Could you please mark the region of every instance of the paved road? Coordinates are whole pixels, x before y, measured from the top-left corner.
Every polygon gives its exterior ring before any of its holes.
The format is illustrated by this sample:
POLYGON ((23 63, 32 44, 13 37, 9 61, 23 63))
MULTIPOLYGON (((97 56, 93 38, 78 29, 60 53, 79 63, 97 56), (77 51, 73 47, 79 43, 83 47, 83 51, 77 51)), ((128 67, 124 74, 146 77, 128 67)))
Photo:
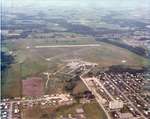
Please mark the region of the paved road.
POLYGON ((94 78, 95 80, 99 85, 99 86, 103 88, 103 89, 106 93, 111 99, 111 100, 115 101, 115 99, 113 97, 107 90, 100 82, 98 78, 94 78))
POLYGON ((85 79, 80 76, 81 79, 90 91, 95 95, 96 99, 96 100, 105 113, 108 119, 111 119, 110 114, 109 116, 107 109, 106 111, 104 107, 101 103, 101 98, 100 98, 98 93, 93 89, 90 87, 89 86, 85 80, 85 79))
POLYGON ((111 83, 117 90, 118 91, 122 94, 132 107, 134 107, 135 110, 136 108, 136 111, 143 117, 141 118, 147 119, 139 110, 131 101, 132 100, 128 100, 130 99, 121 91, 120 90, 115 84, 115 83, 106 76, 107 80, 109 80, 111 83))
MULTIPOLYGON (((86 81, 82 76, 86 74, 91 70, 89 69, 90 70, 86 70, 80 77, 81 79, 87 87, 95 96, 97 101, 102 108, 106 114, 108 118, 109 119, 111 119, 110 114, 109 116, 108 112, 103 106, 100 100, 99 95, 95 90, 90 87, 86 81)), ((135 110, 136 108, 136 111, 140 114, 142 118, 147 119, 137 108, 136 106, 135 108, 135 105, 127 98, 125 94, 121 92, 117 86, 111 81, 110 81, 115 88, 122 94, 132 107, 134 107, 135 110)), ((98 80, 94 80, 101 86, 102 86, 100 82, 98 80)), ((106 78, 109 80, 110 80, 107 76, 106 78)))
POLYGON ((139 99, 141 100, 146 104, 149 106, 150 106, 150 104, 143 99, 140 95, 135 92, 135 90, 130 87, 125 81, 120 79, 120 78, 117 79, 122 81, 125 86, 126 84, 126 88, 127 87, 135 93, 133 94, 137 94, 135 95, 139 97, 137 98, 141 98, 139 99))
POLYGON ((82 45, 45 45, 41 46, 43 45, 35 46, 35 48, 66 48, 79 47, 98 47, 102 45, 99 44, 86 44, 82 45))
POLYGON ((90 91, 95 95, 96 99, 96 100, 105 113, 108 119, 111 119, 110 114, 109 116, 108 112, 104 107, 101 102, 101 99, 99 95, 95 90, 90 87, 89 86, 85 80, 82 76, 83 76, 89 72, 93 67, 89 69, 84 72, 80 77, 80 78, 90 91))

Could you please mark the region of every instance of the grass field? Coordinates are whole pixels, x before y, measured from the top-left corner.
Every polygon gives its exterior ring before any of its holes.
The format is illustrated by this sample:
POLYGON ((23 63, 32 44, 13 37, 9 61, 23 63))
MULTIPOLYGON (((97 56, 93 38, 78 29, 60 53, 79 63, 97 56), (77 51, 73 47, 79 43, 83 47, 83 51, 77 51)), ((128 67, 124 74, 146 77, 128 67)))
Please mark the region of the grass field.
POLYGON ((56 119, 60 119, 61 114, 62 115, 67 118, 68 114, 72 114, 73 117, 76 113, 76 109, 79 108, 83 108, 85 117, 87 118, 85 119, 107 119, 107 118, 103 111, 100 107, 97 102, 93 101, 91 103, 83 104, 75 103, 71 105, 67 106, 55 107, 54 106, 52 107, 42 108, 38 106, 33 106, 32 108, 28 109, 24 109, 22 113, 23 119, 54 119, 54 118, 56 119), (44 117, 45 115, 45 118, 44 117))
POLYGON ((84 83, 80 80, 79 80, 76 85, 74 89, 73 90, 73 94, 83 93, 83 92, 88 90, 88 89, 84 83))
MULTIPOLYGON (((86 104, 74 104, 70 106, 66 106, 58 108, 55 112, 57 116, 58 117, 60 117, 60 115, 64 115, 66 118, 68 115, 69 114, 75 115, 76 113, 76 109, 79 108, 83 108, 83 109, 85 113, 85 117, 88 119, 106 119, 106 117, 104 113, 100 107, 99 108, 98 102, 97 104, 94 100, 93 102, 86 104)), ((60 118, 56 118, 58 119, 60 118)))
POLYGON ((2 86, 2 95, 11 96, 17 96, 21 95, 21 80, 25 79, 30 76, 43 76, 42 73, 45 72, 54 72, 58 70, 60 65, 65 65, 64 61, 63 60, 76 58, 80 58, 86 61, 98 63, 101 67, 107 67, 113 65, 117 65, 122 64, 127 65, 131 67, 137 68, 150 65, 150 60, 144 58, 129 51, 129 50, 121 48, 105 43, 100 43, 100 47, 76 47, 70 48, 72 47, 64 48, 43 48, 35 49, 34 46, 39 44, 42 45, 57 45, 72 44, 70 45, 97 43, 94 39, 90 38, 86 38, 79 36, 78 36, 72 40, 70 40, 70 37, 64 38, 63 39, 59 38, 58 37, 59 42, 58 43, 53 39, 41 40, 43 39, 34 39, 30 38, 25 40, 20 40, 18 39, 14 41, 5 41, 5 45, 3 49, 7 52, 13 51, 12 52, 12 53, 15 58, 15 63, 11 65, 11 66, 2 78, 4 79, 4 82, 2 86), (125 59, 126 63, 121 62, 125 59), (30 48, 26 47, 30 46, 30 48))

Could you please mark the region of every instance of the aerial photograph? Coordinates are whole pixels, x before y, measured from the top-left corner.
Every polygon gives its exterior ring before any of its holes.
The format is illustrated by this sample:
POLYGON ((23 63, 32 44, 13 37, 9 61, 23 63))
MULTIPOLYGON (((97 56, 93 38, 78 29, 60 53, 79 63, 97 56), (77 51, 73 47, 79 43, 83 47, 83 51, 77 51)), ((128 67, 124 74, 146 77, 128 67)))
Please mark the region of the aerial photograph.
POLYGON ((1 0, 1 28, 0 32, 1 56, 1 83, 0 87, 1 91, 0 110, 0 119, 150 119, 150 0, 1 0))

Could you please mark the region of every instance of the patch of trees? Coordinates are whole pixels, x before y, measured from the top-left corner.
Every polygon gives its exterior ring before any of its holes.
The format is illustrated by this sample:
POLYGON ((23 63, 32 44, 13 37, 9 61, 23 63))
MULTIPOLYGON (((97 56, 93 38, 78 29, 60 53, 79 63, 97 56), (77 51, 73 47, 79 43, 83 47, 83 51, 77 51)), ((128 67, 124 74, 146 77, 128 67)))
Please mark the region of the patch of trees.
POLYGON ((92 93, 92 92, 88 90, 77 94, 75 94, 73 95, 76 100, 78 100, 82 98, 85 98, 89 100, 95 99, 95 97, 92 93))
POLYGON ((139 73, 143 73, 147 71, 148 69, 144 67, 140 69, 135 69, 127 67, 129 66, 119 65, 112 65, 114 66, 110 66, 108 71, 106 72, 109 73, 121 73, 128 72, 134 74, 139 73))
POLYGON ((66 81, 65 90, 71 93, 72 93, 72 92, 76 85, 78 80, 80 80, 80 79, 79 75, 76 75, 76 76, 70 79, 69 79, 66 81))
POLYGON ((12 63, 14 63, 14 57, 13 56, 8 54, 4 52, 1 52, 1 70, 4 71, 8 68, 9 68, 12 63))
POLYGON ((147 57, 146 54, 146 50, 144 48, 140 47, 133 47, 129 45, 118 42, 112 41, 108 39, 104 38, 96 38, 96 41, 105 42, 105 43, 109 43, 116 46, 127 49, 132 52, 142 56, 147 57))
POLYGON ((46 113, 45 113, 41 115, 41 119, 49 119, 49 115, 46 113))

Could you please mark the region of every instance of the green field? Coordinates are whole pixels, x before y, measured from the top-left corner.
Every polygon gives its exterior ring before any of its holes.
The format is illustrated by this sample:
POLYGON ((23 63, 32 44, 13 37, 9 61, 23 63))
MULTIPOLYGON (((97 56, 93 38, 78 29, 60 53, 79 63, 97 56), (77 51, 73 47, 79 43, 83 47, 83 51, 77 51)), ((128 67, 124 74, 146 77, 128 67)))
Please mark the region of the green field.
POLYGON ((23 118, 26 119, 53 119, 55 116, 55 119, 60 119, 60 116, 63 115, 64 117, 68 117, 68 114, 72 114, 70 115, 75 116, 76 114, 76 109, 81 108, 84 110, 84 115, 86 118, 87 119, 107 119, 107 118, 103 111, 100 107, 97 102, 93 101, 92 102, 84 104, 76 103, 72 104, 72 105, 56 107, 55 106, 51 107, 41 108, 41 107, 37 105, 38 106, 33 106, 32 108, 28 109, 24 109, 22 113, 23 118))
MULTIPOLYGON (((26 40, 18 40, 18 39, 14 41, 5 41, 5 45, 2 49, 6 52, 10 52, 11 50, 15 59, 15 63, 11 65, 11 66, 3 76, 2 78, 4 82, 2 86, 2 95, 9 96, 17 96, 21 95, 21 80, 25 79, 30 76, 43 76, 42 73, 46 71, 50 72, 54 72, 58 70, 60 65, 65 65, 65 62, 62 60, 77 58, 81 58, 81 59, 86 61, 98 63, 100 67, 107 67, 113 65, 119 65, 121 64, 129 66, 129 67, 138 68, 145 66, 150 66, 150 60, 131 52, 129 50, 105 43, 98 43, 102 46, 96 47, 76 47, 70 48, 72 47, 66 48, 43 48, 35 49, 34 46, 39 45, 60 45, 69 44, 73 45, 88 44, 93 43, 91 44, 97 43, 94 39, 90 38, 77 35, 73 40, 70 40, 70 38, 62 38, 64 39, 58 37, 57 40, 58 41, 56 44, 56 39, 49 39, 45 40, 39 39, 34 39, 30 38, 26 40), (126 60, 126 63, 122 63, 122 60, 126 60), (50 61, 45 60, 50 57, 50 61), (27 46, 31 46, 28 50, 27 46)), ((66 35, 65 33, 64 36, 66 35)))
POLYGON ((68 106, 61 107, 57 109, 56 110, 55 112, 57 117, 59 117, 56 119, 60 119, 58 118, 62 115, 66 117, 69 115, 67 114, 70 114, 75 115, 76 113, 76 109, 79 108, 83 108, 85 115, 86 118, 89 119, 107 119, 107 118, 103 111, 98 104, 99 103, 97 103, 94 101, 90 102, 92 103, 82 104, 75 104, 68 106))

